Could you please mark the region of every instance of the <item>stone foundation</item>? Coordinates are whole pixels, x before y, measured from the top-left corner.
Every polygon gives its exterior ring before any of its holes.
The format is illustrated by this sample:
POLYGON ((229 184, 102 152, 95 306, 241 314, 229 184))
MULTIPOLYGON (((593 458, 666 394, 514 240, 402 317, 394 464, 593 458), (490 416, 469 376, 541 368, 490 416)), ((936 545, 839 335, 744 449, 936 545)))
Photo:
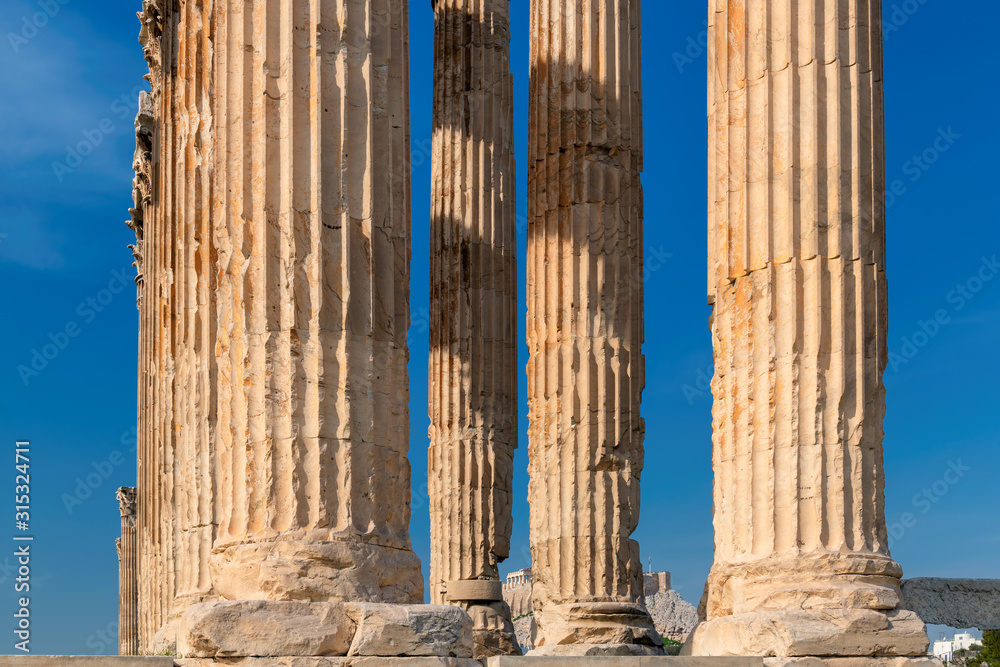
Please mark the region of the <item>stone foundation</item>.
POLYGON ((473 620, 462 608, 452 606, 319 602, 244 601, 212 603, 194 606, 185 614, 178 637, 178 653, 188 658, 227 660, 258 658, 269 661, 284 660, 298 665, 297 658, 368 657, 473 658, 473 620))
POLYGON ((287 657, 283 658, 265 658, 213 659, 181 659, 176 662, 177 667, 210 667, 218 665, 239 665, 243 667, 413 667, 482 667, 482 663, 473 659, 463 658, 420 657, 412 658, 357 657, 287 657))
POLYGON ((865 658, 869 656, 920 657, 927 655, 928 642, 925 624, 911 611, 882 612, 867 610, 845 610, 829 609, 745 613, 718 618, 699 625, 684 649, 685 655, 740 656, 752 655, 787 658, 801 658, 831 655, 854 658, 865 658))
POLYGON ((625 657, 604 656, 592 657, 539 657, 530 655, 523 658, 510 657, 492 658, 484 662, 486 667, 764 667, 765 661, 761 658, 719 658, 687 657, 683 658, 671 657, 643 657, 639 656, 625 657))

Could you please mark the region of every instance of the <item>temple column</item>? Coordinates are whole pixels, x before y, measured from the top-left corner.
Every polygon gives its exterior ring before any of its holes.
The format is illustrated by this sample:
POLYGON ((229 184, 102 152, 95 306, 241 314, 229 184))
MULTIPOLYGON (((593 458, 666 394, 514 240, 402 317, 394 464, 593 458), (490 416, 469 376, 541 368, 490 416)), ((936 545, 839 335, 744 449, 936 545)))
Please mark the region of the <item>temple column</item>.
POLYGON ((599 649, 589 645, 627 644, 634 653, 656 653, 663 645, 643 604, 643 576, 638 544, 629 538, 638 524, 645 427, 639 412, 644 385, 643 238, 640 7, 639 0, 532 0, 528 223, 528 244, 529 444, 533 597, 540 653, 574 653, 599 649))
POLYGON ((215 507, 214 408, 215 309, 212 300, 213 273, 211 238, 213 123, 211 91, 213 82, 212 1, 184 0, 174 3, 146 0, 143 5, 141 38, 149 65, 152 94, 142 96, 137 124, 136 205, 132 215, 143 272, 140 312, 139 500, 143 590, 139 600, 143 611, 142 650, 153 654, 175 650, 177 626, 187 607, 214 598, 208 563, 217 524, 215 507))
POLYGON ((709 285, 716 368, 713 384, 716 557, 702 608, 709 621, 698 628, 688 649, 696 655, 735 655, 856 657, 925 655, 928 642, 923 622, 912 612, 899 611, 901 569, 890 557, 884 507, 883 428, 887 342, 881 12, 878 2, 712 0, 709 24, 709 126, 710 148, 709 285))
POLYGON ((119 656, 132 656, 139 655, 138 616, 138 550, 136 530, 136 488, 123 487, 118 490, 117 497, 119 503, 121 520, 121 537, 116 543, 119 561, 119 656))
POLYGON ((466 609, 475 620, 476 658, 521 653, 496 565, 508 558, 512 528, 512 475, 518 423, 516 213, 513 102, 513 78, 510 72, 510 0, 436 0, 431 256, 429 408, 430 414, 429 489, 431 509, 431 602, 437 604, 454 603, 466 609))
POLYGON ((322 601, 423 602, 423 578, 409 538, 410 502, 408 356, 410 231, 407 3, 396 0, 339 0, 321 3, 283 0, 229 0, 217 3, 215 18, 216 80, 214 109, 216 120, 214 239, 217 266, 218 364, 217 444, 220 525, 211 561, 214 588, 225 601, 322 601))

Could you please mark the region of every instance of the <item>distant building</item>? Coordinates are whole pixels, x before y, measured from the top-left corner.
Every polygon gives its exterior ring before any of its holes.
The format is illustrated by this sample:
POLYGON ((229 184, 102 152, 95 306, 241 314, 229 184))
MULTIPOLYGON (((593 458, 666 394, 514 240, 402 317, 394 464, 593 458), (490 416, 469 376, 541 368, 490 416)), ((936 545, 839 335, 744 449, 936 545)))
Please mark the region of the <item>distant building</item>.
POLYGON ((943 661, 949 662, 953 660, 955 652, 962 650, 968 650, 974 645, 981 644, 981 640, 974 637, 970 634, 966 633, 955 634, 953 640, 939 640, 934 643, 933 650, 933 656, 943 661))

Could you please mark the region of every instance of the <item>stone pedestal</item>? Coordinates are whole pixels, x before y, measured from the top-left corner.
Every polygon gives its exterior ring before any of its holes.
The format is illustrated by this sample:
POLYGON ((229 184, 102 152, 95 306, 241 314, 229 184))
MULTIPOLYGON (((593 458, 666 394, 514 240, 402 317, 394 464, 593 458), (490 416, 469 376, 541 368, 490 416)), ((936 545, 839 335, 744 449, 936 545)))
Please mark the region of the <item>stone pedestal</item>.
POLYGON ((433 165, 432 181, 429 406, 430 419, 429 484, 431 531, 431 602, 457 604, 468 611, 476 624, 476 658, 520 653, 496 566, 510 555, 513 461, 517 443, 518 412, 516 219, 513 98, 513 81, 510 71, 510 9, 508 0, 436 0, 433 165))
POLYGON ((883 424, 886 402, 882 375, 887 362, 881 4, 801 0, 785 3, 712 1, 709 25, 709 134, 710 138, 709 301, 714 305, 715 375, 713 382, 716 558, 703 603, 704 622, 695 632, 687 650, 696 655, 756 655, 793 658, 812 656, 866 658, 923 657, 929 644, 924 625, 915 614, 899 611, 901 569, 890 556, 884 509, 883 424))
POLYGON ((535 0, 532 4, 527 263, 530 488, 533 597, 540 649, 574 644, 661 647, 661 641, 643 604, 642 567, 638 544, 630 538, 638 523, 645 426, 639 412, 644 384, 643 239, 640 3, 636 0, 595 3, 588 0, 535 0))

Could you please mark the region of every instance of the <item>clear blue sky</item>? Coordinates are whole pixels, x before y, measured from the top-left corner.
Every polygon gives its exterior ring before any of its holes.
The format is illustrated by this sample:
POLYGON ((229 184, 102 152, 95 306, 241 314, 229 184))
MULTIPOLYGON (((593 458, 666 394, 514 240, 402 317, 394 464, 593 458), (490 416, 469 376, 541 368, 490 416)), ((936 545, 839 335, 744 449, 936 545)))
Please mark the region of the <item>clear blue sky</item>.
MULTIPOLYGON (((130 232, 124 225, 130 201, 134 101, 145 67, 136 39, 138 0, 47 0, 57 11, 35 35, 23 24, 47 1, 5 0, 0 6, 0 166, 0 351, 0 442, 6 463, 0 474, 0 571, 0 628, 0 653, 12 652, 13 580, 8 577, 13 529, 13 442, 25 438, 33 442, 34 546, 33 578, 34 652, 69 654, 115 652, 103 635, 116 621, 118 521, 114 490, 135 481, 131 435, 136 419, 136 314, 132 291, 102 295, 118 272, 131 276, 130 232), (74 323, 80 330, 42 373, 25 384, 17 370, 58 333, 74 323), (84 141, 86 132, 97 145, 73 171, 56 175, 53 163, 67 160, 66 146, 84 141), (91 473, 110 475, 70 515, 64 502, 91 473)), ((996 206, 997 94, 992 76, 998 7, 988 2, 971 14, 944 0, 902 0, 884 5, 891 31, 886 42, 887 177, 900 188, 888 218, 892 351, 912 356, 887 376, 889 410, 886 425, 887 506, 890 524, 911 513, 916 523, 902 531, 893 551, 910 576, 1000 576, 1000 535, 995 514, 1000 502, 1000 381, 1000 275, 966 298, 953 290, 976 276, 983 260, 1000 254, 996 206), (958 137, 923 170, 911 160, 949 132, 958 137), (932 337, 918 335, 940 309, 947 321, 932 337), (950 461, 968 468, 955 485, 944 482, 950 461), (926 488, 937 502, 914 498, 926 488)), ((705 56, 698 44, 705 28, 707 3, 644 2, 645 50, 647 260, 663 257, 649 277, 647 293, 647 454, 640 539, 644 561, 673 572, 676 588, 696 604, 712 561, 710 396, 701 380, 711 375, 711 345, 705 296, 706 210, 705 56)), ((426 331, 415 328, 411 336, 414 494, 413 543, 426 566, 428 559, 428 508, 420 490, 426 481, 426 331)), ((430 140, 432 14, 427 0, 414 0, 411 4, 412 109, 414 147, 430 140)), ((427 304, 429 163, 413 165, 413 311, 416 319, 427 304)), ((528 16, 526 0, 514 0, 514 56, 517 85, 520 191, 524 208, 528 16)), ((504 572, 528 566, 527 443, 522 442, 517 462, 514 550, 504 572)))

